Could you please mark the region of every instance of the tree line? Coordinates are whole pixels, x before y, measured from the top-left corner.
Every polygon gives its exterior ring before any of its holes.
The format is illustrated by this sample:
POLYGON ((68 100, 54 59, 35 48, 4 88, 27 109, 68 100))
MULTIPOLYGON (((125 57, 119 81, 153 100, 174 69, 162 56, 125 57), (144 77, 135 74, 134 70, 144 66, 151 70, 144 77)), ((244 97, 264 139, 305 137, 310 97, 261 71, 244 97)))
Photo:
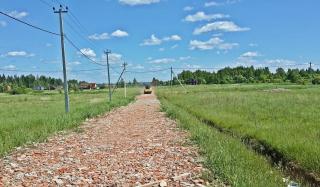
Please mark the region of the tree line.
MULTIPOLYGON (((185 70, 178 74, 178 77, 181 82, 185 84, 225 84, 248 83, 285 83, 308 84, 320 84, 320 69, 315 70, 311 68, 305 69, 291 69, 285 70, 282 68, 277 68, 275 72, 271 72, 268 67, 262 68, 246 67, 240 66, 235 68, 227 67, 222 69, 216 72, 215 71, 211 72, 201 70, 193 71, 185 70)), ((158 85, 169 85, 171 81, 160 81, 154 78, 152 82, 158 85)), ((173 80, 173 84, 179 84, 179 83, 176 77, 173 80)))
MULTIPOLYGON (((27 75, 20 75, 22 76, 14 75, 9 75, 7 76, 3 74, 1 75, 0 73, 0 93, 7 92, 13 94, 21 94, 29 92, 33 90, 62 90, 63 88, 63 83, 62 79, 58 78, 48 77, 43 75, 39 76, 31 75, 33 74, 27 75)), ((83 83, 88 83, 85 81, 81 81, 73 79, 68 81, 69 90, 77 91, 80 90, 80 84, 83 83)), ((139 84, 135 77, 133 81, 129 81, 127 84, 128 87, 133 86, 135 86, 139 84)), ((108 86, 105 84, 98 84, 98 87, 102 89, 106 88, 108 86)), ((122 79, 119 83, 118 87, 122 87, 124 86, 124 82, 122 79)))

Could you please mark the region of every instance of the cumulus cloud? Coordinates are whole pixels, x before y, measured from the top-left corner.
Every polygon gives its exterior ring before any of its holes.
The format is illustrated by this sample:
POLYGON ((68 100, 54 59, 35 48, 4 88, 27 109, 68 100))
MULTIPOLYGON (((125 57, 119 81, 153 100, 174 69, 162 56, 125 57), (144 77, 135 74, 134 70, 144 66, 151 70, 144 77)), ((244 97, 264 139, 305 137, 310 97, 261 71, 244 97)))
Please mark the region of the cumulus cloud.
POLYGON ((268 66, 288 66, 296 64, 296 61, 285 59, 273 59, 269 60, 265 60, 265 64, 268 66))
POLYGON ((191 56, 182 56, 184 57, 179 57, 179 60, 182 61, 190 60, 191 58, 191 56))
POLYGON ((221 5, 221 4, 214 1, 210 1, 212 2, 206 2, 204 6, 206 7, 217 6, 221 5))
POLYGON ((29 13, 22 11, 23 12, 19 12, 15 10, 16 11, 9 12, 8 14, 13 17, 19 19, 26 17, 28 14, 29 13))
POLYGON ((139 45, 144 46, 148 46, 159 45, 163 43, 164 42, 175 41, 179 41, 183 39, 178 35, 173 35, 165 37, 161 38, 163 39, 157 38, 153 33, 149 39, 146 39, 139 45))
POLYGON ((253 52, 249 51, 249 52, 244 53, 239 57, 246 58, 252 58, 260 56, 261 55, 257 52, 253 52))
POLYGON ((157 38, 153 33, 149 39, 145 39, 143 43, 139 44, 143 46, 147 46, 160 45, 162 42, 162 40, 158 38, 157 38))
POLYGON ((225 50, 230 50, 239 45, 238 43, 225 43, 224 40, 221 39, 217 37, 213 37, 207 41, 191 40, 189 45, 191 50, 210 50, 214 49, 225 50))
POLYGON ((94 58, 96 57, 96 53, 94 52, 95 51, 89 48, 84 48, 79 51, 82 51, 77 53, 80 55, 82 55, 83 54, 87 56, 87 57, 94 58))
POLYGON ((183 39, 178 35, 172 35, 168 37, 164 37, 163 40, 166 41, 179 41, 183 39))
POLYGON ((192 56, 181 56, 183 57, 173 58, 168 58, 152 59, 152 57, 149 61, 148 59, 148 63, 153 64, 166 64, 178 62, 186 61, 192 58, 190 57, 192 56))
POLYGON ((115 31, 111 34, 111 36, 116 37, 126 37, 130 35, 125 31, 119 30, 119 29, 115 31))
POLYGON ((105 40, 110 38, 109 34, 107 33, 103 33, 99 34, 95 33, 95 34, 89 36, 88 38, 92 40, 105 40))
POLYGON ((119 0, 120 3, 126 5, 134 6, 139 5, 147 5, 160 2, 160 0, 119 0))
POLYGON ((35 56, 35 54, 26 52, 27 51, 9 51, 11 52, 7 52, 7 53, 0 56, 4 57, 31 57, 35 56))
POLYGON ((237 25, 233 22, 229 21, 219 21, 217 22, 209 23, 199 28, 196 28, 193 33, 193 34, 197 35, 208 32, 215 31, 231 32, 235 32, 246 31, 250 30, 250 28, 243 28, 237 25))
POLYGON ((153 64, 166 64, 175 62, 177 61, 173 58, 162 58, 160 59, 155 59, 148 62, 148 63, 153 64))
POLYGON ((206 14, 205 12, 199 11, 201 12, 198 12, 192 15, 187 15, 184 20, 190 22, 205 21, 209 21, 215 19, 219 19, 231 17, 229 15, 219 14, 206 14))
POLYGON ((8 70, 16 70, 16 66, 12 65, 6 65, 8 66, 4 66, 3 69, 8 70))
POLYGON ((206 7, 219 6, 234 4, 239 2, 242 0, 227 0, 224 2, 219 2, 213 1, 207 2, 203 5, 206 7))
MULTIPOLYGON (((109 60, 110 64, 113 64, 122 63, 122 54, 114 53, 110 53, 109 56, 109 60)), ((104 53, 102 56, 102 60, 105 61, 107 60, 106 56, 104 53)))

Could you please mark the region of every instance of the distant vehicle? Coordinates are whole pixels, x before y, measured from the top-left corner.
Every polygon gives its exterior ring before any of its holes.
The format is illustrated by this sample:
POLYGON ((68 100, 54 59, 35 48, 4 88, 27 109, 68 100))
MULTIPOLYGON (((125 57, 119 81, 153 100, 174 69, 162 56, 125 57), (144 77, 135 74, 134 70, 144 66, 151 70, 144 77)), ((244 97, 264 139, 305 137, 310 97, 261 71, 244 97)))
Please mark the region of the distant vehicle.
POLYGON ((151 89, 150 85, 146 85, 144 90, 144 94, 151 94, 152 93, 152 89, 151 89))

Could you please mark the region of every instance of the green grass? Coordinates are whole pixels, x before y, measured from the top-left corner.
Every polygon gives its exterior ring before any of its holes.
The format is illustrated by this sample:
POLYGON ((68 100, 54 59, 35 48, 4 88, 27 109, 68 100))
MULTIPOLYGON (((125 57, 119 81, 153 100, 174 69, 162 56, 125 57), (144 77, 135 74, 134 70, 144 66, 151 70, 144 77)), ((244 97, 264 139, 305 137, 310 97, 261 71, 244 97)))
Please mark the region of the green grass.
MULTIPOLYGON (((159 89, 158 92, 161 98, 164 98, 173 104, 179 106, 188 111, 189 115, 208 120, 242 137, 250 136, 274 148, 284 155, 286 159, 293 161, 309 171, 319 175, 320 171, 320 120, 319 116, 320 110, 320 87, 310 85, 306 86, 267 84, 260 85, 223 85, 201 86, 188 87, 188 95, 180 88, 174 88, 172 91, 166 88, 159 89), (279 88, 283 90, 274 90, 279 88)), ((216 144, 211 146, 216 149, 216 144)))
POLYGON ((231 138, 204 124, 195 117, 183 109, 174 105, 163 98, 160 98, 164 108, 168 115, 178 120, 181 127, 190 131, 192 140, 196 142, 199 147, 202 154, 206 159, 205 164, 215 175, 210 180, 215 180, 215 176, 219 176, 219 179, 233 186, 249 187, 262 186, 277 187, 286 185, 282 181, 282 177, 281 173, 270 166, 264 157, 257 155, 252 151, 248 151, 244 145, 235 139, 231 138))
POLYGON ((70 113, 65 115, 64 108, 64 96, 55 92, 50 92, 22 95, 14 95, 0 94, 0 155, 4 155, 15 147, 20 146, 28 142, 41 141, 45 140, 50 135, 55 132, 76 127, 87 118, 96 116, 110 110, 115 107, 125 105, 134 100, 134 98, 139 92, 139 88, 129 88, 126 100, 121 89, 114 93, 112 104, 107 102, 107 93, 105 90, 93 91, 86 91, 78 93, 74 93, 70 94, 70 113))

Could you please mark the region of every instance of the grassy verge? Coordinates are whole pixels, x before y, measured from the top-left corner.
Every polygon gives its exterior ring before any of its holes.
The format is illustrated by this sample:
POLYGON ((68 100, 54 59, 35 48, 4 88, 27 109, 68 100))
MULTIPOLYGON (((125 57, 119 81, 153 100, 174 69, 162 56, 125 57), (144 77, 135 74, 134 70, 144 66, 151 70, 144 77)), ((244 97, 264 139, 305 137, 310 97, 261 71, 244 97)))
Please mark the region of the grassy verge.
POLYGON ((277 170, 271 167, 265 158, 256 154, 252 151, 249 151, 242 143, 235 139, 225 135, 199 121, 198 119, 183 109, 173 104, 160 95, 161 102, 164 109, 170 117, 178 119, 180 125, 191 133, 192 140, 196 142, 205 158, 206 158, 206 165, 217 177, 233 186, 244 186, 248 187, 253 186, 286 186, 282 181, 282 174, 277 170))
POLYGON ((166 90, 161 91, 161 94, 165 96, 171 102, 184 108, 197 117, 213 122, 223 128, 233 132, 243 137, 251 137, 258 140, 280 152, 289 161, 293 161, 308 172, 320 176, 320 148, 319 144, 320 132, 320 120, 319 115, 320 95, 320 88, 316 86, 272 85, 236 85, 218 86, 214 85, 206 87, 202 86, 190 88, 189 94, 183 94, 180 89, 174 90, 173 92, 166 90))
POLYGON ((0 156, 5 154, 13 148, 29 142, 42 141, 50 135, 55 132, 76 127, 87 118, 90 118, 110 110, 115 107, 123 106, 134 100, 135 97, 139 92, 138 88, 132 88, 128 90, 127 98, 125 99, 121 90, 115 92, 112 103, 108 103, 106 91, 96 91, 76 93, 72 93, 70 96, 70 104, 71 110, 69 114, 64 114, 64 98, 62 94, 53 93, 47 93, 31 95, 19 95, 13 96, 4 94, 0 95, 0 156))

